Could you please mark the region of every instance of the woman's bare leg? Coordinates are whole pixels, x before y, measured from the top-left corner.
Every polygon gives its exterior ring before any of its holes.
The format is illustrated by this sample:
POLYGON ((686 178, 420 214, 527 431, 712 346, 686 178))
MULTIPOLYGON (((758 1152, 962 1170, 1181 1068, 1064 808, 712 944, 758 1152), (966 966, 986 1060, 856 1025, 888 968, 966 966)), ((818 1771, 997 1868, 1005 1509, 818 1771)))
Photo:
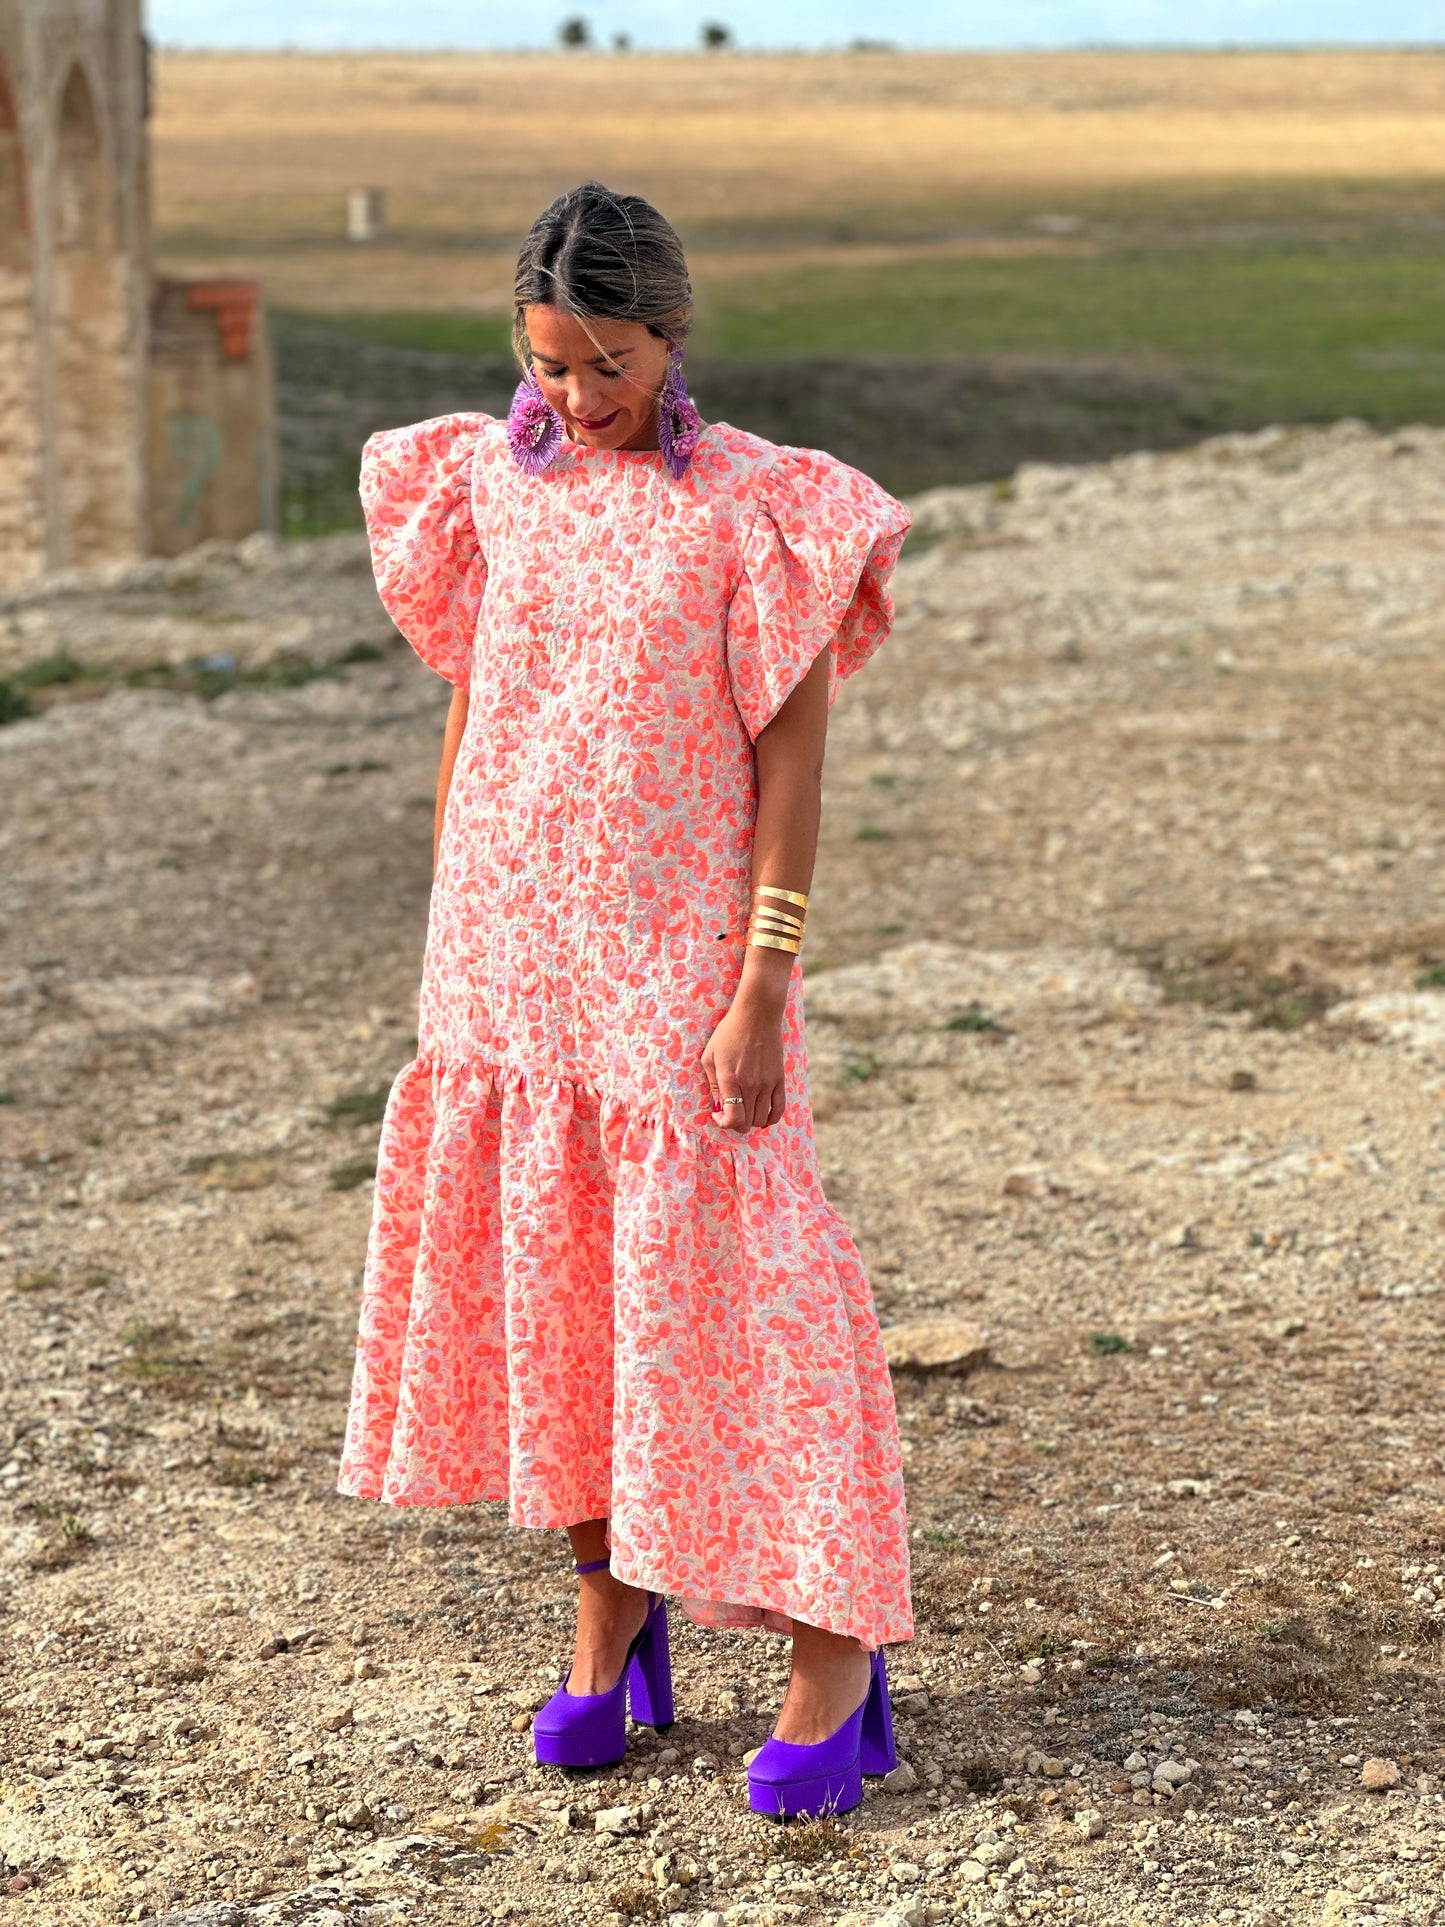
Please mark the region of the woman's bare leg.
MULTIPOLYGON (((567 1686, 570 1693, 585 1694, 610 1690, 620 1679, 628 1646, 641 1628, 649 1608, 647 1591, 623 1584, 604 1569, 578 1576, 578 1618, 576 1648, 567 1686)), ((594 1520, 567 1527, 575 1563, 583 1564, 607 1556, 604 1520, 594 1520)))
POLYGON ((778 1739, 800 1745, 813 1745, 831 1736, 862 1703, 867 1693, 870 1676, 870 1654, 855 1638, 832 1633, 794 1620, 791 1671, 787 1692, 774 1731, 778 1739))

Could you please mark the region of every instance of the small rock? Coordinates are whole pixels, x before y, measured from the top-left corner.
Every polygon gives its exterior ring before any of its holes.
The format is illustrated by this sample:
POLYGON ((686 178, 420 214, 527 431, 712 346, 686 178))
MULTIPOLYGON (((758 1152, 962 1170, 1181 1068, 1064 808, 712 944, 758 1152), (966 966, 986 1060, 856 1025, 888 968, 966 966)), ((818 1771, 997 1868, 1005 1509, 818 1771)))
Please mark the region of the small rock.
POLYGON ((1400 1784, 1401 1776, 1400 1768, 1395 1760, 1382 1757, 1373 1757, 1366 1760, 1361 1767, 1360 1780, 1363 1787, 1372 1791, 1383 1791, 1400 1784))
POLYGON ((639 1810, 625 1805, 599 1810, 594 1817, 594 1832, 602 1834, 619 1835, 637 1832, 639 1823, 639 1810))
POLYGON ((336 1816, 338 1825, 349 1831, 357 1831, 370 1825, 373 1817, 371 1810, 365 1801, 360 1800, 338 1811, 336 1816))
POLYGON ((302 1749, 288 1756, 287 1766, 293 1769, 310 1768, 315 1762, 315 1753, 309 1749, 302 1749))
POLYGON ((1052 1756, 1046 1756, 1040 1763, 1040 1770, 1045 1777, 1058 1779, 1064 1777, 1068 1769, 1068 1764, 1065 1760, 1052 1756))
POLYGON ((744 1766, 750 1766, 754 1760, 758 1758, 763 1749, 759 1746, 745 1752, 742 1757, 744 1766))
POLYGON ((988 1870, 977 1858, 969 1858, 964 1861, 959 1870, 962 1880, 969 1884, 980 1884, 986 1880, 988 1870))
POLYGON ((916 1885, 921 1876, 921 1870, 916 1864, 904 1861, 898 1861, 891 1864, 888 1870, 890 1878, 897 1884, 907 1886, 916 1885))
POLYGON ((911 1898, 893 1903, 885 1914, 874 1923, 874 1927, 925 1927, 926 1915, 925 1903, 920 1900, 911 1898))
POLYGON ((1050 1189, 1050 1182, 1046 1173, 1036 1170, 1016 1170, 1007 1174, 1002 1187, 1004 1195, 1014 1197, 1040 1198, 1048 1196, 1050 1189))
POLYGON ((513 1716, 509 1723, 509 1729, 515 1733, 524 1733, 530 1729, 534 1715, 527 1711, 513 1716))
POLYGON ((1163 1760, 1155 1767, 1152 1778, 1155 1789, 1160 1791, 1171 1790, 1187 1783, 1191 1776, 1191 1769, 1182 1762, 1173 1760, 1163 1760))
POLYGON ((1168 1248, 1188 1252, 1198 1251, 1201 1247, 1201 1238, 1195 1225, 1185 1223, 1176 1227, 1166 1236, 1165 1243, 1168 1248))
POLYGON ((965 1321, 950 1319, 926 1319, 885 1327, 881 1335, 889 1368, 938 1371, 956 1375, 968 1373, 988 1363, 992 1355, 987 1334, 965 1321))
MULTIPOLYGON (((502 1794, 495 1802, 482 1808, 476 1817, 479 1825, 498 1823, 522 1825, 534 1830, 540 1826, 542 1818, 541 1810, 535 1796, 521 1789, 502 1794)), ((480 1796, 484 1793, 484 1783, 478 1782, 473 1790, 480 1796)))
MULTIPOLYGON (((244 1913, 240 1907, 227 1902, 209 1902, 168 1913, 150 1921, 149 1927, 242 1927, 244 1913)), ((25 1882, 28 1887, 36 1884, 30 1876, 21 1874, 14 1877, 25 1882)), ((25 1891, 15 1887, 12 1880, 9 1891, 25 1891)))
POLYGON ((1035 1685, 1041 1683, 1043 1675, 1038 1667, 1031 1664, 1023 1667, 1020 1673, 1021 1680, 1026 1684, 1035 1685))
POLYGON ((918 1776, 913 1766, 906 1761, 900 1761, 892 1770, 883 1776, 882 1784, 885 1791, 894 1794, 901 1794, 913 1790, 918 1782, 918 1776))
POLYGON ((654 1757, 654 1764, 659 1767, 671 1766, 677 1764, 680 1759, 680 1753, 676 1747, 663 1747, 654 1757))
POLYGON ((1228 1078, 1228 1089, 1233 1092, 1254 1092, 1259 1088, 1256 1073, 1247 1069, 1235 1069, 1228 1078))
POLYGON ((915 1717, 927 1712, 929 1705, 928 1695, 924 1691, 891 1700, 893 1712, 915 1717))
POLYGON ((1073 1815, 1073 1825, 1085 1839, 1099 1838, 1105 1831, 1105 1823, 1103 1814, 1095 1809, 1081 1809, 1073 1815))
POLYGON ((375 1662, 367 1656, 361 1656, 354 1662, 353 1677, 358 1680, 368 1680, 375 1679, 378 1675, 378 1669, 375 1662))
POLYGON ((330 1709, 322 1714, 319 1723, 324 1730, 330 1732, 339 1732, 352 1724, 354 1716, 352 1707, 348 1705, 330 1709))

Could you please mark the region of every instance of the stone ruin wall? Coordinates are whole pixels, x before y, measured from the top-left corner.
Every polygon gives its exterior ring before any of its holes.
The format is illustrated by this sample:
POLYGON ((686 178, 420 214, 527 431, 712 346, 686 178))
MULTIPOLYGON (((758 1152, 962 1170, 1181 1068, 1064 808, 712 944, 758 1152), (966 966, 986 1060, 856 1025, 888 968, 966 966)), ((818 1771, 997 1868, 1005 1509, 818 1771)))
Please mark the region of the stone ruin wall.
POLYGON ((254 283, 155 283, 151 267, 146 129, 148 72, 139 0, 0 0, 0 584, 24 582, 50 569, 90 567, 148 552, 174 553, 211 536, 238 537, 276 523, 275 429, 264 321, 254 283))
POLYGON ((275 529, 279 484, 273 372, 258 284, 243 279, 188 283, 162 279, 152 286, 149 404, 150 487, 148 543, 153 554, 176 554, 210 537, 237 541, 259 529, 275 529))
POLYGON ((31 401, 36 385, 35 333, 32 294, 32 258, 18 122, 8 74, 0 70, 0 564, 23 575, 34 573, 43 556, 44 534, 33 513, 40 497, 39 420, 31 401))

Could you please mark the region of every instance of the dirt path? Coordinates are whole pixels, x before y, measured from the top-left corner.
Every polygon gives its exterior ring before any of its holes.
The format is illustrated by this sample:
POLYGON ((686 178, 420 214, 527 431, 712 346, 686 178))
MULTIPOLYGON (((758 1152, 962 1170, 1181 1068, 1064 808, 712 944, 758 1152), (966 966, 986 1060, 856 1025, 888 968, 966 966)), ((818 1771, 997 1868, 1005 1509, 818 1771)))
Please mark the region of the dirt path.
POLYGON ((827 1187, 860 1239, 886 1323, 961 1318, 985 1329, 991 1360, 965 1378, 900 1370, 920 1633, 891 1657, 906 1772, 837 1829, 775 1829, 744 1812, 742 1755, 766 1735, 785 1672, 782 1641, 677 1631, 680 1723, 660 1740, 638 1733, 624 1775, 562 1783, 531 1768, 527 1715, 551 1690, 568 1643, 572 1583, 560 1543, 511 1531, 494 1507, 411 1515, 334 1495, 381 1098, 412 1046, 444 688, 387 635, 356 543, 209 552, 0 607, 0 675, 66 651, 92 674, 32 691, 36 714, 0 728, 4 1194, 0 1203, 1 1919, 64 1927, 182 1913, 195 1924, 678 1920, 738 1923, 1421 1923, 1445 1921, 1443 1230, 1445 1223, 1445 916, 1439 905, 1445 434, 1370 435, 1342 425, 933 495, 900 576, 898 636, 839 701, 807 982, 814 1088, 827 1187))

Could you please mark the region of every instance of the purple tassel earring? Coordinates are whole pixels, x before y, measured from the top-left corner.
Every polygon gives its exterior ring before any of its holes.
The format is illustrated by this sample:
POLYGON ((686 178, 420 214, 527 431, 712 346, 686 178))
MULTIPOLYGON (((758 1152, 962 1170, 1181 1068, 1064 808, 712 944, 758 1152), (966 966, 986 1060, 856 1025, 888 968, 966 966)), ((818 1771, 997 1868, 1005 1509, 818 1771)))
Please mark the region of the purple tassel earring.
POLYGON ((687 390, 682 372, 683 348, 679 345, 670 350, 668 371, 659 400, 658 431, 659 448, 674 478, 680 479, 687 469, 702 430, 701 417, 687 390))
POLYGON ((522 468, 532 476, 540 475, 554 459, 563 439, 563 424, 560 416, 544 398, 534 371, 530 369, 516 389, 507 420, 508 439, 513 455, 522 468))

